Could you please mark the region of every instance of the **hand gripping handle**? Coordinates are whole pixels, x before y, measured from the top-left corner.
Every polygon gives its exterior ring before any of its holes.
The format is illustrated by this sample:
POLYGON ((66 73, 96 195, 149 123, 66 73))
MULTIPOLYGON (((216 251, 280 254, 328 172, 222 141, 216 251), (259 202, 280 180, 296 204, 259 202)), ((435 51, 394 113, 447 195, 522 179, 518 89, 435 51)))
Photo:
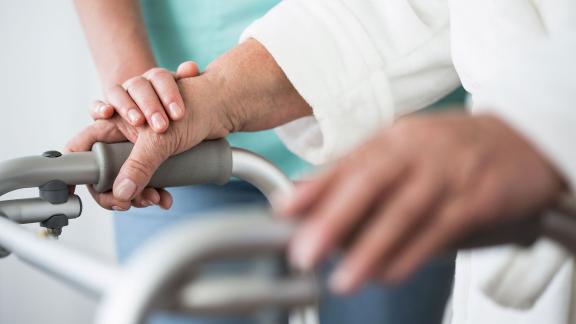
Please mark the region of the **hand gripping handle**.
MULTIPOLYGON (((149 186, 158 188, 182 186, 197 184, 224 184, 229 181, 232 171, 232 152, 226 139, 206 141, 189 150, 173 156, 166 160, 155 173, 150 181, 149 186)), ((95 186, 96 191, 103 192, 110 190, 122 166, 129 156, 134 145, 129 142, 111 144, 97 143, 91 149, 95 153, 99 169, 100 169, 98 182, 95 186)))

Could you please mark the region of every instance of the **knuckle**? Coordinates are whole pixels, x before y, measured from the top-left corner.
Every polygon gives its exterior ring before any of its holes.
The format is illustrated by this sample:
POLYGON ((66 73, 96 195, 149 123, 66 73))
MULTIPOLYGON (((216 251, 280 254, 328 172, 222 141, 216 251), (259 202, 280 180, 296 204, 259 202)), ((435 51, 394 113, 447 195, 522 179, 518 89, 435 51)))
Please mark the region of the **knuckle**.
POLYGON ((114 123, 108 120, 98 120, 89 126, 91 128, 91 132, 93 133, 96 138, 99 134, 105 136, 111 134, 116 131, 116 127, 114 123))
POLYGON ((105 89, 104 90, 104 97, 108 99, 112 97, 119 91, 125 91, 123 85, 119 84, 115 84, 115 85, 108 87, 105 89))
POLYGON ((482 223, 481 219, 477 210, 472 205, 472 201, 467 201, 467 203, 462 202, 455 205, 439 219, 439 224, 441 228, 444 228, 445 232, 450 233, 455 233, 466 230, 466 228, 472 228, 482 223))
POLYGON ((150 179, 152 175, 152 170, 151 172, 150 168, 147 163, 144 162, 134 158, 129 158, 126 162, 125 164, 127 171, 131 174, 138 176, 142 177, 140 178, 150 179))
POLYGON ((159 112, 163 115, 164 114, 164 110, 162 105, 152 100, 144 100, 142 104, 140 106, 140 110, 145 116, 148 120, 150 120, 154 114, 159 112))
POLYGON ((423 217, 423 208, 418 201, 415 201, 409 197, 403 196, 398 199, 395 204, 389 207, 387 213, 395 217, 399 217, 407 226, 412 224, 416 220, 423 217))
POLYGON ((122 84, 122 86, 126 91, 130 91, 142 85, 143 84, 149 82, 142 76, 137 76, 132 78, 131 78, 126 81, 122 84))
POLYGON ((166 69, 158 67, 156 67, 147 71, 144 75, 145 78, 149 79, 153 79, 165 76, 170 73, 166 70, 166 69))
POLYGON ((462 225, 462 218, 460 213, 452 212, 454 213, 447 214, 440 218, 435 221, 435 226, 438 231, 444 235, 448 235, 455 232, 460 229, 461 229, 462 225))
POLYGON ((162 99, 165 101, 165 104, 169 104, 175 102, 180 102, 181 100, 181 98, 177 88, 173 89, 171 89, 171 91, 167 93, 166 94, 162 99))
POLYGON ((109 98, 113 97, 119 93, 117 92, 124 92, 125 90, 123 84, 116 84, 104 90, 104 96, 107 98, 109 98))

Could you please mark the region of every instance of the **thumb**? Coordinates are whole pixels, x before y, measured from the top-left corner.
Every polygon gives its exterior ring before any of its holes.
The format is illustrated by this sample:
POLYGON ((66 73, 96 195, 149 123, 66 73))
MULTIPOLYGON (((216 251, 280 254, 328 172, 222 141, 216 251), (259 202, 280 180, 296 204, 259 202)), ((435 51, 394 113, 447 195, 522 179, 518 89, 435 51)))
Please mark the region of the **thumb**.
POLYGON ((113 194, 115 198, 121 201, 130 201, 145 188, 158 168, 170 155, 166 150, 162 149, 163 145, 156 145, 155 140, 149 137, 143 136, 139 136, 130 155, 121 168, 113 186, 113 194))
POLYGON ((184 62, 179 65, 175 74, 176 79, 179 79, 193 77, 197 76, 199 72, 199 68, 197 64, 193 61, 188 61, 184 62))

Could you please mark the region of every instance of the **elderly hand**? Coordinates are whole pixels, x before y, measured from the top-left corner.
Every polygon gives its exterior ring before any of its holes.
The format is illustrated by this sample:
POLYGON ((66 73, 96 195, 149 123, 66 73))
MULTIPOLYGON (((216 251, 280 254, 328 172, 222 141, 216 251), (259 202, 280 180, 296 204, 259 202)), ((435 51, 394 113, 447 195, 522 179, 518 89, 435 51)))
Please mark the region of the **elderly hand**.
POLYGON ((507 219, 523 217, 548 206, 564 188, 562 180, 542 154, 504 122, 493 116, 473 116, 452 113, 435 116, 414 116, 399 120, 393 127, 383 130, 368 142, 324 174, 298 187, 294 195, 279 210, 287 217, 298 218, 302 223, 291 244, 290 255, 293 263, 303 269, 310 269, 335 248, 345 246, 344 258, 330 279, 331 288, 341 294, 351 293, 369 278, 376 277, 393 282, 404 279, 426 260, 471 231, 507 219))
POLYGON ((167 192, 145 187, 160 164, 172 155, 177 154, 191 148, 206 139, 222 138, 235 128, 229 122, 237 119, 230 114, 231 110, 222 109, 227 106, 221 102, 213 99, 207 100, 206 96, 212 96, 214 87, 213 82, 208 76, 182 79, 178 81, 185 105, 189 107, 193 107, 193 111, 185 109, 183 118, 173 123, 171 127, 160 135, 148 125, 134 126, 118 115, 106 120, 98 120, 72 139, 67 146, 67 151, 89 151, 95 142, 119 142, 129 140, 135 144, 130 156, 121 169, 118 176, 115 180, 112 193, 97 194, 92 191, 97 202, 105 208, 117 210, 128 210, 131 204, 137 207, 146 207, 152 204, 158 204, 164 208, 169 208, 172 202, 171 198, 167 192))
MULTIPOLYGON (((181 64, 175 73, 159 68, 152 68, 142 75, 130 79, 123 84, 110 87, 105 91, 105 101, 99 100, 95 101, 91 108, 90 114, 94 120, 105 119, 111 119, 116 113, 131 126, 143 126, 146 122, 154 132, 161 133, 165 132, 169 126, 168 115, 174 121, 181 120, 185 114, 185 106, 177 82, 180 79, 193 77, 198 75, 198 68, 195 62, 188 61, 181 64)), ((153 205, 158 205, 162 208, 167 209, 172 205, 172 199, 169 193, 163 189, 147 187, 140 193, 132 198, 132 205, 136 207, 147 207, 153 205)), ((115 200, 111 193, 98 193, 89 188, 92 195, 103 207, 118 210, 125 210, 130 207, 125 201, 115 200)), ((92 143, 88 141, 79 146, 67 148, 69 150, 90 150, 92 143)), ((123 140, 127 140, 127 136, 121 136, 123 140)), ((102 123, 97 127, 103 127, 102 123)), ((117 120, 115 125, 119 125, 117 120)))
MULTIPOLYGON (((157 192, 152 188, 145 188, 158 166, 170 156, 191 148, 203 140, 221 138, 234 131, 254 131, 272 128, 312 113, 310 107, 294 88, 275 61, 263 46, 251 38, 215 60, 202 75, 190 78, 183 78, 176 81, 185 107, 183 115, 163 131, 154 126, 154 115, 161 112, 179 97, 174 91, 172 79, 197 74, 197 68, 189 62, 179 68, 176 76, 164 76, 166 93, 162 92, 155 82, 144 77, 135 81, 141 84, 141 91, 118 89, 118 97, 131 100, 144 112, 148 104, 144 99, 155 95, 158 104, 153 113, 144 113, 150 119, 135 124, 130 121, 130 104, 122 108, 103 105, 110 111, 105 114, 91 113, 96 119, 111 118, 97 121, 72 140, 67 149, 71 151, 88 151, 96 141, 113 142, 128 140, 135 143, 133 151, 121 170, 113 186, 113 194, 95 195, 96 199, 103 207, 124 210, 128 209, 131 203, 139 207, 145 207, 152 203, 167 207, 172 202, 167 192, 157 192), (120 116, 114 115, 112 109, 119 111, 120 116), (145 93, 141 100, 136 98, 145 93)), ((155 70, 154 75, 158 76, 168 72, 155 70)))

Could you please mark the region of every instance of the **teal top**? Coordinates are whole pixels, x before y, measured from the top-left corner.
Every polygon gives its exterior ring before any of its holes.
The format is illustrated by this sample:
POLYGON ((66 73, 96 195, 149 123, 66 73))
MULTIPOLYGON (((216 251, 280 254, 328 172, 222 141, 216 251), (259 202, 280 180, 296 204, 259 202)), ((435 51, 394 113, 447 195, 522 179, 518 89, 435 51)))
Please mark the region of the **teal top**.
MULTIPOLYGON (((181 62, 189 60, 197 62, 201 69, 205 68, 211 61, 236 45, 242 31, 253 21, 262 16, 280 0, 169 0, 165 1, 151 0, 142 0, 142 10, 152 48, 159 65, 174 71, 181 62)), ((287 150, 273 130, 256 132, 231 134, 228 138, 231 145, 257 152, 273 162, 291 177, 296 177, 311 166, 287 150)))

